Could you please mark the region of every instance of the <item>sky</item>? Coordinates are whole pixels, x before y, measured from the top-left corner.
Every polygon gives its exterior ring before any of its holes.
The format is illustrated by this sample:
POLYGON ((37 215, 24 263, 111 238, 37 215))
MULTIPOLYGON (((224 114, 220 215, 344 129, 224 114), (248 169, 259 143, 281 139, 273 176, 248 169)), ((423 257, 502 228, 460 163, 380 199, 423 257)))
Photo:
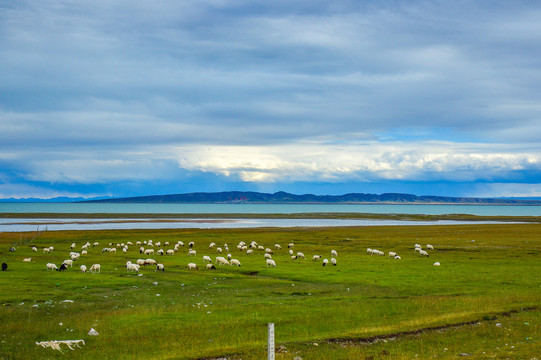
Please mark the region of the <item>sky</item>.
POLYGON ((541 1, 464 0, 446 1, 190 0, 0 0, 0 199, 75 197, 90 198, 239 190, 248 191, 326 194, 401 192, 422 195, 485 197, 541 197, 541 1))

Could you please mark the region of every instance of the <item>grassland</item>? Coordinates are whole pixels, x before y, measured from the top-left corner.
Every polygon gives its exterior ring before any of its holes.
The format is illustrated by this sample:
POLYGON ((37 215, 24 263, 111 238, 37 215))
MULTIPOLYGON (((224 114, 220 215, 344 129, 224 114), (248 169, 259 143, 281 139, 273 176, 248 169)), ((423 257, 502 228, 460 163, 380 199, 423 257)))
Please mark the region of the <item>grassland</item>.
POLYGON ((43 232, 33 239, 32 234, 0 233, 0 261, 8 264, 8 270, 0 273, 0 359, 132 359, 191 359, 227 356, 232 359, 266 359, 266 323, 275 322, 278 359, 293 359, 296 355, 305 359, 454 359, 466 354, 475 359, 490 358, 533 359, 541 355, 541 224, 517 224, 336 228, 314 229, 160 230, 75 231, 43 232), (135 246, 126 253, 101 253, 110 244, 149 240, 172 243, 194 241, 197 257, 188 257, 186 247, 173 256, 151 256, 166 266, 166 272, 156 272, 154 266, 141 269, 142 276, 125 272, 124 263, 142 257, 135 246), (229 245, 231 254, 242 262, 242 268, 220 267, 215 271, 204 270, 202 255, 216 256, 216 251, 207 249, 210 242, 229 245), (78 250, 86 241, 101 243, 64 272, 48 272, 44 265, 50 261, 59 264, 68 257, 71 243, 75 242, 78 250), (277 268, 266 268, 262 250, 248 256, 235 248, 239 241, 256 241, 268 248, 280 243, 283 249, 274 251, 277 268), (85 339, 86 345, 73 351, 63 348, 67 355, 34 345, 39 340, 85 339), (338 251, 338 267, 323 267, 310 259, 315 253, 330 258, 331 248, 338 251), (366 255, 366 247, 398 252, 402 260, 366 255), (414 243, 435 245, 428 259, 413 252, 414 243), (101 263, 102 271, 98 274, 82 274, 75 266, 101 263), (306 254, 307 260, 292 260, 287 253, 288 242, 295 242, 295 250, 306 254), (187 262, 197 262, 200 271, 188 271, 187 262), (53 253, 43 254, 41 248, 54 245, 53 253), (100 336, 88 336, 90 328, 96 329, 100 336), (39 252, 31 252, 31 246, 38 246, 39 252), (21 261, 32 256, 31 264, 21 261), (440 268, 432 266, 435 261, 441 262, 440 268), (16 252, 7 251, 15 243, 16 252))

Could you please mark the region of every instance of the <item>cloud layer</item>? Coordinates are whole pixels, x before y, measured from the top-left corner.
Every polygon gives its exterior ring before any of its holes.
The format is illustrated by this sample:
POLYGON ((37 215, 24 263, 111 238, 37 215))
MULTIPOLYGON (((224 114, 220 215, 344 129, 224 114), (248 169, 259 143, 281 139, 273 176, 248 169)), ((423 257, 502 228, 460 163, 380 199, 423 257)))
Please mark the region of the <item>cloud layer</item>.
POLYGON ((147 184, 130 191, 155 194, 164 188, 152 184, 197 183, 199 175, 206 179, 199 190, 211 191, 228 185, 273 186, 277 190, 294 183, 336 184, 335 193, 343 182, 362 184, 378 182, 486 183, 467 195, 498 195, 499 184, 512 183, 517 194, 541 192, 531 184, 539 184, 541 152, 537 137, 541 132, 539 74, 541 45, 539 40, 541 6, 527 1, 487 1, 335 2, 191 1, 26 1, 5 1, 0 6, 0 177, 4 184, 0 197, 25 196, 22 189, 32 187, 32 194, 71 193, 139 195, 120 191, 123 183, 147 184), (208 175, 217 177, 208 183, 208 175))

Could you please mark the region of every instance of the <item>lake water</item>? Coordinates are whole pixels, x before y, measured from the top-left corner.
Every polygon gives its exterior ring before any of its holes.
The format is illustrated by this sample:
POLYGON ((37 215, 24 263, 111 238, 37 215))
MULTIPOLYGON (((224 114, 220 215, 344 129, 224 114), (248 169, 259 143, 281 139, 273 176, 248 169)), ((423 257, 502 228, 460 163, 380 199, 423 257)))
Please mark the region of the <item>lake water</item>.
MULTIPOLYGON (((321 204, 163 204, 91 203, 0 203, 0 213, 26 213, 25 219, 0 218, 0 232, 15 232, 43 230, 82 230, 127 229, 226 228, 283 227, 352 226, 436 225, 465 224, 472 222, 462 221, 411 221, 389 220, 335 219, 198 219, 197 214, 286 214, 309 213, 363 213, 386 214, 424 214, 433 215, 456 214, 524 216, 541 216, 541 206, 450 205, 395 205, 321 204), (134 219, 108 219, 70 218, 57 219, 52 214, 50 218, 32 218, 31 213, 68 214, 85 214, 96 213, 119 214, 190 214, 194 216, 186 219, 160 219, 160 221, 142 218, 134 219)), ((475 222, 479 224, 493 222, 475 222)))
POLYGON ((205 213, 214 214, 232 213, 237 214, 265 214, 328 213, 364 213, 387 214, 419 214, 434 215, 457 214, 467 214, 485 216, 541 216, 541 206, 525 206, 511 205, 507 206, 493 205, 406 205, 354 204, 164 204, 160 203, 144 204, 112 203, 0 203, 0 213, 66 213, 70 214, 91 213, 113 213, 154 214, 159 213, 182 214, 201 214, 205 213))

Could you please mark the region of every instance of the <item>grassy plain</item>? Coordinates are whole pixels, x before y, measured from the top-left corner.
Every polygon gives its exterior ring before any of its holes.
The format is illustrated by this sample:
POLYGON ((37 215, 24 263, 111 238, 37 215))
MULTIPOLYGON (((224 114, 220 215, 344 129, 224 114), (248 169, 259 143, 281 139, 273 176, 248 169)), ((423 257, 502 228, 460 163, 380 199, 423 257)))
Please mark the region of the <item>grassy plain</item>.
POLYGON ((275 322, 277 359, 293 359, 296 355, 306 359, 454 359, 465 353, 474 359, 491 358, 532 359, 541 357, 541 224, 474 224, 446 226, 411 226, 332 228, 197 230, 48 231, 21 245, 19 233, 0 233, 0 261, 8 264, 8 270, 0 273, 0 359, 130 359, 191 359, 227 356, 232 359, 266 359, 266 323, 275 322), (173 256, 150 256, 165 265, 166 272, 156 272, 154 267, 141 268, 140 275, 128 273, 123 266, 127 260, 145 259, 134 245, 127 253, 101 253, 110 244, 149 240, 172 243, 194 241, 197 257, 188 257, 186 246, 173 256), (215 271, 204 270, 203 255, 217 256, 216 251, 207 248, 210 242, 229 245, 231 254, 242 263, 242 267, 220 267, 215 271), (87 242, 100 242, 65 272, 46 271, 45 263, 52 262, 58 265, 69 256, 71 242, 79 248, 87 242), (277 268, 266 268, 262 250, 250 256, 235 249, 239 241, 255 241, 268 248, 280 243, 283 249, 273 251, 277 268), (63 347, 65 354, 36 346, 37 341, 85 339, 86 345, 73 351, 63 347), (338 267, 324 267, 310 258, 316 253, 330 258, 331 249, 338 251, 338 267), (397 252, 403 260, 365 255, 367 247, 397 252), (435 245, 428 259, 413 252, 414 243, 435 245), (306 255, 307 260, 292 260, 286 251, 289 242, 306 255), (101 263, 101 274, 84 274, 77 270, 82 263, 89 267, 94 263, 101 263), (191 271, 185 267, 188 262, 198 263, 200 271, 191 271), (55 246, 51 254, 43 254, 42 247, 55 246), (100 336, 88 336, 90 328, 96 329, 100 336), (14 244, 18 244, 15 253, 7 250, 14 244), (31 264, 21 261, 32 256, 31 264), (441 327, 471 322, 462 326, 441 327), (39 252, 30 251, 35 244, 39 252), (432 266, 438 260, 440 267, 432 266))

